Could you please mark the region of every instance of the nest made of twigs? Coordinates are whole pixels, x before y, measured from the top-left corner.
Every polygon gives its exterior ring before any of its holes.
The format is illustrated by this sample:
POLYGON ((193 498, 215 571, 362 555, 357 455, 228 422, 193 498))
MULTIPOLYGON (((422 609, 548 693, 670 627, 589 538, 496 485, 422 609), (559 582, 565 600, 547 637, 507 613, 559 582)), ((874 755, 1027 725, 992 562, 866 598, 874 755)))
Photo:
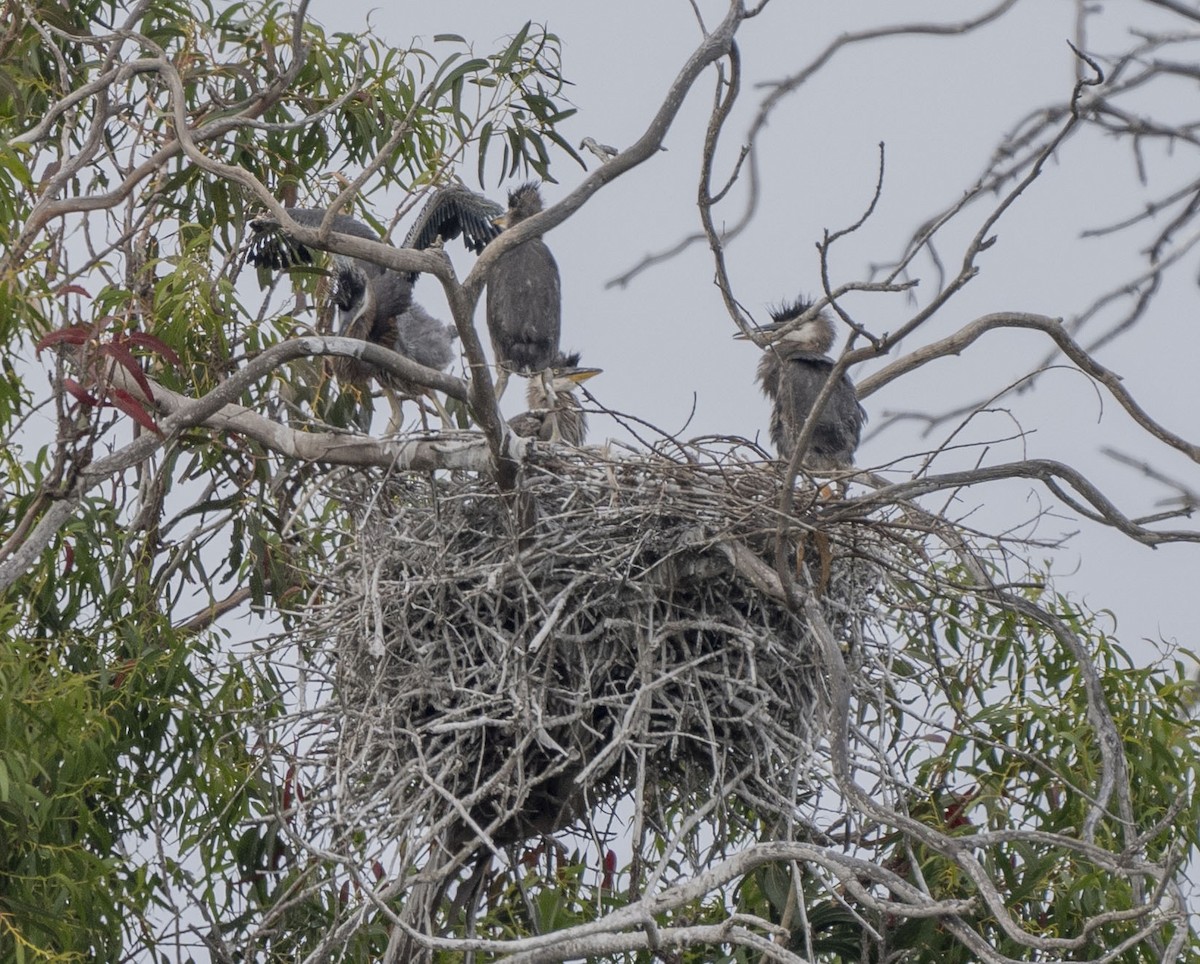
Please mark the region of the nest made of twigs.
MULTIPOLYGON (((821 661, 804 618, 777 589, 780 468, 736 449, 682 463, 656 455, 615 457, 585 449, 527 464, 517 493, 501 494, 488 478, 356 477, 340 482, 334 494, 356 510, 357 532, 352 549, 325 582, 327 604, 314 631, 333 640, 341 722, 336 749, 344 811, 382 806, 411 833, 456 849, 484 842, 497 847, 563 828, 604 802, 633 790, 675 800, 694 792, 733 794, 761 815, 784 814, 795 804, 796 780, 822 739, 826 702, 821 661)), ((786 561, 806 593, 819 593, 827 624, 851 647, 857 619, 869 610, 881 569, 861 550, 873 537, 861 521, 824 525, 811 489, 801 489, 785 535, 786 561)))

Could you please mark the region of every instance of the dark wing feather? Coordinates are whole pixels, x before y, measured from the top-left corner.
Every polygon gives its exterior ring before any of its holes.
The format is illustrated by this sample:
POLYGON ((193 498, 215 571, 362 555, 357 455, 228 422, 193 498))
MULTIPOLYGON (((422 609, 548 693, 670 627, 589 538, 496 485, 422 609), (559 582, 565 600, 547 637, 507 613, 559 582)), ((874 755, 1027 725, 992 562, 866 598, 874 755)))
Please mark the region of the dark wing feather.
POLYGON ((431 196, 407 235, 403 246, 418 249, 426 249, 440 238, 450 240, 462 235, 467 248, 477 254, 501 231, 492 222, 503 214, 504 210, 500 205, 462 185, 452 184, 439 189, 431 196))
MULTIPOLYGON (((416 276, 390 270, 367 260, 335 255, 332 264, 334 278, 333 299, 340 309, 347 312, 362 299, 364 286, 369 282, 375 304, 374 311, 380 318, 386 319, 404 312, 411 305, 412 283, 416 276)), ((314 256, 308 247, 288 237, 275 219, 264 217, 251 220, 248 225, 257 233, 247 250, 247 260, 259 267, 279 270, 313 262, 314 256)), ((379 242, 379 235, 367 225, 348 215, 338 214, 332 220, 331 227, 334 232, 379 242)), ((328 209, 288 208, 287 212, 297 223, 305 227, 321 226, 328 209)))
POLYGON ((245 260, 259 268, 275 271, 285 270, 298 265, 312 265, 313 255, 307 247, 297 243, 288 238, 273 221, 268 223, 263 218, 250 221, 250 226, 256 233, 251 239, 246 251, 245 260))
MULTIPOLYGON (((275 270, 283 270, 302 264, 311 265, 315 257, 308 247, 289 238, 275 219, 270 217, 257 217, 250 220, 248 226, 256 233, 247 251, 246 260, 259 267, 275 270)), ((378 234, 365 224, 348 215, 339 214, 334 217, 331 227, 334 232, 355 236, 369 240, 380 241, 378 234)), ((292 219, 304 227, 320 227, 326 215, 328 209, 286 208, 287 212, 292 219)), ((361 262, 368 274, 376 274, 385 270, 368 262, 361 262)))

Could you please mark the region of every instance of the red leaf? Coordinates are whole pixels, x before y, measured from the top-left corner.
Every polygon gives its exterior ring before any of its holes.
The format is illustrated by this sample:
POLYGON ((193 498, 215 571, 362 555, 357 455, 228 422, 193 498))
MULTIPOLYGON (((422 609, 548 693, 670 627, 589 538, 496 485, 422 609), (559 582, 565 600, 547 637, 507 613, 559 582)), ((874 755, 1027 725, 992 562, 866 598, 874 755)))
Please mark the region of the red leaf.
POLYGON ((72 571, 74 560, 74 550, 71 542, 64 542, 63 545, 66 559, 62 575, 67 575, 72 571))
POLYGON ((943 810, 943 819, 947 829, 955 829, 971 825, 971 821, 965 815, 966 811, 978 796, 978 789, 973 789, 967 792, 955 795, 954 802, 943 810))
POLYGON ((285 776, 281 801, 281 807, 284 812, 285 818, 291 824, 294 820, 294 815, 288 813, 292 805, 293 793, 293 784, 295 773, 295 768, 293 764, 288 769, 285 776))
POLYGON ((155 421, 140 402, 127 392, 121 389, 113 388, 109 393, 111 404, 131 417, 141 425, 161 436, 162 432, 155 421))
POLYGON ((64 377, 63 382, 64 389, 81 403, 89 407, 96 407, 101 404, 99 400, 84 389, 78 382, 73 379, 64 377))
POLYGON ((142 332, 132 332, 127 336, 127 340, 138 346, 155 352, 163 357, 175 367, 180 367, 180 359, 175 351, 155 336, 142 332))
POLYGON ((89 292, 81 286, 73 284, 69 284, 60 287, 55 294, 63 296, 74 294, 89 298, 91 297, 89 292))
POLYGON ((35 351, 39 354, 44 349, 60 343, 66 343, 78 346, 83 344, 92 334, 92 329, 87 326, 75 325, 62 328, 49 333, 39 340, 35 346, 35 351))
POLYGON ((123 661, 112 668, 114 670, 111 684, 114 689, 121 688, 129 675, 137 666, 137 660, 132 658, 123 661))
POLYGON ((349 902, 350 886, 350 881, 346 880, 341 887, 338 898, 338 902, 340 906, 344 906, 349 902))
POLYGON ((124 345, 115 341, 101 346, 100 350, 101 354, 111 357, 123 366, 134 379, 146 398, 153 400, 154 396, 150 384, 137 361, 124 345))
POLYGON ((283 841, 276 835, 272 835, 269 856, 269 865, 272 870, 278 871, 282 864, 285 853, 285 849, 283 841))
POLYGON ((382 865, 379 861, 374 861, 372 867, 373 874, 377 882, 382 880, 385 875, 384 869, 382 865))
POLYGON ((611 890, 614 885, 614 877, 617 866, 617 858, 615 852, 611 849, 606 852, 603 863, 604 870, 601 883, 601 888, 611 890))

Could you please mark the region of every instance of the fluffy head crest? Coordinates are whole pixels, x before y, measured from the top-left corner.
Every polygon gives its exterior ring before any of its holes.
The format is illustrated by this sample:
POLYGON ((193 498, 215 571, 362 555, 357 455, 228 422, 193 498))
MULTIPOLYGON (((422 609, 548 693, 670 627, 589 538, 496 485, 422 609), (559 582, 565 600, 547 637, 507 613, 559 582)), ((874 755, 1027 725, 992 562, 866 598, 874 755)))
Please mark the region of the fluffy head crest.
POLYGON ((784 302, 777 306, 767 308, 775 324, 783 324, 796 319, 811 308, 814 302, 810 299, 800 296, 792 302, 784 302))
POLYGON ((529 181, 518 186, 508 193, 508 222, 509 226, 519 221, 532 216, 543 209, 543 203, 538 182, 534 181, 529 181))

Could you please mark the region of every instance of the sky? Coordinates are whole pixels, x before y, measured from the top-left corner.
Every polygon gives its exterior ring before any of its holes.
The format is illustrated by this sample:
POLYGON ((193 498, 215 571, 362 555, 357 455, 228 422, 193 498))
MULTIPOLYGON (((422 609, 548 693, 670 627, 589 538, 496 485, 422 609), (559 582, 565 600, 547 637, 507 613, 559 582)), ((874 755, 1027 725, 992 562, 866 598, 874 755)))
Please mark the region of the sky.
MULTIPOLYGON (((868 279, 873 266, 894 261, 918 224, 953 201, 976 180, 1003 134, 1035 108, 1066 99, 1074 79, 1075 4, 1064 0, 1024 0, 998 22, 967 37, 899 37, 847 47, 776 110, 760 143, 761 201, 754 222, 726 251, 735 294, 758 321, 773 303, 821 291, 816 245, 823 233, 856 222, 872 198, 882 141, 887 160, 882 194, 872 219, 833 251, 833 283, 868 279)), ((768 407, 753 380, 758 350, 731 337, 735 329, 721 302, 707 245, 697 245, 618 288, 606 285, 649 253, 664 250, 700 228, 695 205, 702 140, 713 96, 712 71, 698 81, 665 141, 668 149, 608 186, 547 237, 564 278, 563 345, 605 372, 587 385, 603 406, 635 415, 684 438, 710 434, 767 438, 768 407)), ((687 0, 610 0, 604 4, 513 0, 442 0, 432 3, 313 0, 309 16, 331 30, 355 33, 368 28, 400 48, 414 42, 436 51, 435 34, 458 33, 488 52, 530 20, 546 24, 561 39, 570 100, 578 110, 561 131, 574 144, 586 135, 621 148, 638 138, 700 35, 687 0)), ((902 348, 909 351, 991 311, 1021 311, 1069 318, 1107 289, 1138 272, 1146 230, 1088 241, 1080 233, 1140 211, 1147 197, 1127 146, 1091 134, 1074 138, 999 224, 976 279, 902 348)), ((1058 587, 1114 615, 1118 637, 1141 659, 1151 659, 1155 639, 1199 650, 1191 604, 1200 547, 1184 544, 1151 549, 1076 517, 1035 484, 1020 482, 969 489, 950 511, 992 531, 1009 530, 1051 507, 1036 534, 1045 539, 1077 532, 1058 552, 1034 550, 1034 561, 1052 557, 1058 587)), ((1150 512, 1167 492, 1101 453, 1112 446, 1198 488, 1194 463, 1149 438, 1088 378, 1062 364, 1040 377, 1032 391, 1006 397, 952 438, 974 446, 940 456, 934 465, 946 469, 1029 457, 1057 459, 1082 471, 1131 517, 1150 512)), ((920 464, 906 457, 936 448, 951 436, 952 423, 923 436, 914 422, 891 420, 896 412, 943 411, 1000 390, 1038 365, 1050 343, 1036 334, 1002 330, 967 351, 899 379, 864 401, 871 420, 857 461, 863 467, 894 465, 897 478, 920 464)), ((1199 348, 1195 259, 1168 284, 1140 326, 1097 353, 1155 418, 1187 438, 1200 396, 1190 365, 1199 348)), ((897 5, 885 0, 776 0, 739 32, 744 87, 717 160, 726 172, 763 95, 760 85, 798 70, 842 32, 895 23, 897 5)), ((857 293, 844 300, 848 312, 877 335, 895 329, 915 308, 910 295, 857 293)), ((1170 23, 1146 4, 1107 4, 1090 37, 1097 48, 1123 49, 1129 27, 1170 23)), ((1149 146, 1144 159, 1152 187, 1187 183, 1191 156, 1149 146)), ((905 19, 944 22, 984 10, 988 3, 914 0, 903 5, 905 19)), ((951 270, 988 209, 980 207, 942 238, 939 251, 951 270)), ((567 194, 586 174, 566 157, 554 157, 548 204, 567 194)), ((938 283, 929 259, 917 260, 915 300, 924 304, 938 283)), ((630 438, 616 421, 592 415, 590 442, 630 438)), ((449 318, 435 283, 419 285, 418 300, 449 318)), ((733 222, 743 210, 744 182, 719 214, 733 222)), ((1150 91, 1144 109, 1170 117, 1176 105, 1150 91)), ((725 4, 698 0, 709 25, 717 23, 725 4)), ((462 277, 471 258, 454 243, 447 247, 462 277)), ((509 415, 523 408, 518 385, 503 400, 509 415)), ((869 362, 850 374, 858 380, 880 366, 869 362)), ((500 201, 506 189, 490 183, 485 190, 500 201)), ((462 174, 476 188, 473 167, 462 174)))

